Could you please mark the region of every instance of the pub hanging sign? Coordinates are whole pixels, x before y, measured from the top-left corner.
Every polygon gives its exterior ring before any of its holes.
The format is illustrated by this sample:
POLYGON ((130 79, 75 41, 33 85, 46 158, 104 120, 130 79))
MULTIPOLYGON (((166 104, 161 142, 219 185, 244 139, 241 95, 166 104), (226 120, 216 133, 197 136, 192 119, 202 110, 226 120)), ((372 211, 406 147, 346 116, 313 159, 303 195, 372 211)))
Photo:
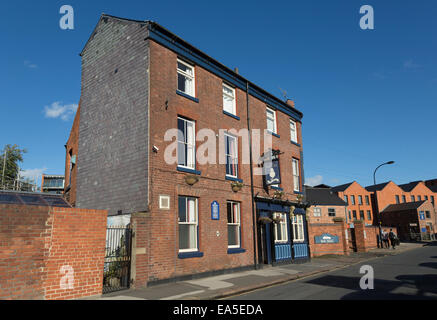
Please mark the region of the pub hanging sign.
POLYGON ((265 154, 263 158, 264 160, 263 165, 263 169, 264 181, 266 186, 277 185, 281 184, 280 168, 279 161, 279 157, 280 151, 278 150, 271 150, 265 154))

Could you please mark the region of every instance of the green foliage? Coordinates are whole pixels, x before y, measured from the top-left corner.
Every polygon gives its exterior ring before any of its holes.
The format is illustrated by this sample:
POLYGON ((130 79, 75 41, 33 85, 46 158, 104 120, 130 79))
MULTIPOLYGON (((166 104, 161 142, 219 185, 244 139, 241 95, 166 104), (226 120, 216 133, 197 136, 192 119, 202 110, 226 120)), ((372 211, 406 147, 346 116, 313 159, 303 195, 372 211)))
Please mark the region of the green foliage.
POLYGON ((15 181, 16 181, 20 171, 19 163, 23 162, 23 155, 28 151, 25 149, 21 149, 16 145, 9 145, 11 144, 5 146, 0 157, 0 186, 8 187, 13 186, 15 181))

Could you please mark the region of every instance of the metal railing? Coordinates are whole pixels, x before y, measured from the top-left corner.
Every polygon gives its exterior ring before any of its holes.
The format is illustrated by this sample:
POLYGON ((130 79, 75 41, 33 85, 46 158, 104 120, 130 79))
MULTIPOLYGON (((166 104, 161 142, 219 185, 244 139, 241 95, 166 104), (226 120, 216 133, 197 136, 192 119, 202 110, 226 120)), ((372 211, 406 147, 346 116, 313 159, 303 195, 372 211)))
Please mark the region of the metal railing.
POLYGON ((121 290, 128 289, 130 286, 131 253, 132 235, 132 231, 130 227, 120 226, 107 227, 105 260, 104 265, 103 288, 103 294, 121 290))

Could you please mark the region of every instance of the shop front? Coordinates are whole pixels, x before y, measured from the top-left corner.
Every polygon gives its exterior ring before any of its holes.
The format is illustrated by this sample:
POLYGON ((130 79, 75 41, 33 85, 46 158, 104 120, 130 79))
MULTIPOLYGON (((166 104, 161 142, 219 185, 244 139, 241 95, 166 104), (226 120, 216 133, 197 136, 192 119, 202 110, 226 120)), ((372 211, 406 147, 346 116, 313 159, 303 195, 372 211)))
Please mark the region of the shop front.
POLYGON ((304 262, 309 260, 309 256, 307 226, 305 212, 304 208, 298 208, 299 204, 286 201, 257 197, 256 201, 258 228, 258 240, 259 264, 274 264, 304 262))

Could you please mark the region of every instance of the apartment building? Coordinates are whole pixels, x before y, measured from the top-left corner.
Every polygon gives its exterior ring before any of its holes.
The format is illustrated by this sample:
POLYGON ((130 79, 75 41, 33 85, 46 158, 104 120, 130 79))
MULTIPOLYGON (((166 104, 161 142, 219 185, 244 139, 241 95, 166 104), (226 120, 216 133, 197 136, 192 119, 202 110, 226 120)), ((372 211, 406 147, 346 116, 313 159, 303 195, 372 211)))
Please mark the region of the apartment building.
POLYGON ((347 203, 347 211, 346 220, 349 224, 356 220, 360 220, 364 221, 365 225, 370 225, 374 224, 374 217, 372 205, 371 200, 371 193, 355 181, 349 183, 333 187, 332 191, 337 194, 338 197, 343 200, 347 203))
POLYGON ((416 234, 421 234, 422 239, 430 238, 435 233, 436 217, 436 212, 435 199, 437 195, 433 190, 427 187, 424 181, 417 181, 399 185, 391 181, 376 185, 365 187, 372 195, 372 199, 376 199, 373 203, 374 213, 379 212, 379 217, 382 224, 398 227, 398 229, 404 239, 417 238, 416 234))
POLYGON ((132 20, 102 15, 82 53, 82 90, 80 106, 66 149, 66 174, 70 194, 77 207, 108 210, 110 215, 130 214, 142 219, 134 239, 135 257, 132 265, 136 286, 197 274, 250 268, 259 263, 288 263, 309 258, 306 219, 303 201, 303 180, 302 114, 290 100, 282 101, 172 33, 155 22, 132 20), (261 131, 259 152, 250 147, 257 145, 256 131, 261 131))

